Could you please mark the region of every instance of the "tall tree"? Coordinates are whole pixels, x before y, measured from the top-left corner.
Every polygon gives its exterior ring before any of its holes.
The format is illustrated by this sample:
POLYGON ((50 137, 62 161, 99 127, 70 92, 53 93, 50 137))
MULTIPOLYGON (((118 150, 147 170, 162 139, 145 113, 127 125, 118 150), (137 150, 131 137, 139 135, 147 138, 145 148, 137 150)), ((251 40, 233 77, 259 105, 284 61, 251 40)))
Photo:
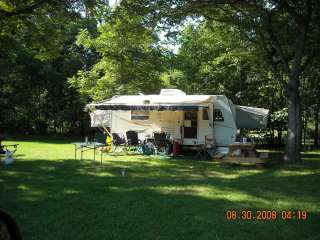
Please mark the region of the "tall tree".
POLYGON ((81 110, 85 102, 75 89, 71 88, 66 79, 75 74, 84 64, 89 65, 88 56, 83 54, 82 50, 74 44, 75 38, 80 28, 86 27, 94 32, 93 26, 97 21, 92 17, 88 19, 83 17, 80 13, 85 6, 73 1, 0 1, 0 46, 1 50, 0 55, 0 123, 9 131, 24 133, 29 132, 54 132, 61 128, 64 132, 74 129, 80 125, 85 116, 81 110))
POLYGON ((277 0, 247 0, 241 1, 237 0, 231 1, 218 0, 214 1, 196 1, 190 0, 186 1, 180 0, 170 1, 158 0, 150 2, 145 0, 138 0, 134 1, 122 1, 123 6, 134 9, 139 13, 143 13, 147 12, 152 15, 152 18, 158 20, 163 24, 171 25, 180 22, 188 16, 202 16, 208 19, 225 22, 246 29, 249 39, 267 42, 267 45, 274 50, 274 57, 279 59, 286 81, 283 87, 285 89, 289 114, 288 117, 288 133, 286 149, 285 160, 290 161, 300 161, 301 132, 301 115, 299 91, 300 77, 304 64, 308 63, 308 59, 311 55, 306 48, 313 32, 310 32, 310 25, 315 25, 313 14, 311 13, 319 11, 319 5, 318 1, 307 0, 303 1, 277 0))
POLYGON ((99 55, 99 60, 92 68, 80 70, 77 75, 70 79, 70 83, 75 87, 79 89, 81 93, 86 94, 95 100, 100 100, 118 94, 134 93, 138 92, 151 93, 160 88, 162 84, 160 80, 160 74, 163 68, 163 59, 161 47, 157 44, 158 38, 153 25, 144 22, 144 18, 138 15, 130 15, 130 9, 121 9, 116 12, 111 12, 103 18, 99 27, 97 36, 92 36, 87 30, 83 30, 78 36, 77 43, 89 52, 97 52, 99 55))

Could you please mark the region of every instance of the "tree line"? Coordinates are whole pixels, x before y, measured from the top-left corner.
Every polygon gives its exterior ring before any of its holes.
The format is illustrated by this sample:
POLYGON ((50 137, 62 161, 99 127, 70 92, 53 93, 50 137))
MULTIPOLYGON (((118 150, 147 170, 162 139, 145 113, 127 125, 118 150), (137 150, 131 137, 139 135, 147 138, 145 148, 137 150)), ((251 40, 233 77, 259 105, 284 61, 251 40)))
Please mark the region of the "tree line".
POLYGON ((190 94, 225 94, 236 104, 251 105, 270 109, 270 122, 268 131, 273 143, 282 143, 285 138, 287 160, 298 160, 302 141, 313 139, 315 147, 319 146, 319 114, 320 102, 318 98, 320 92, 319 69, 319 5, 318 1, 262 0, 204 1, 174 0, 170 1, 122 0, 115 6, 110 6, 106 0, 60 1, 33 0, 25 1, 2 1, 0 3, 0 85, 0 122, 8 131, 28 133, 61 133, 80 134, 88 129, 88 115, 83 110, 86 103, 101 100, 118 94, 157 93, 162 87, 180 88, 190 94))

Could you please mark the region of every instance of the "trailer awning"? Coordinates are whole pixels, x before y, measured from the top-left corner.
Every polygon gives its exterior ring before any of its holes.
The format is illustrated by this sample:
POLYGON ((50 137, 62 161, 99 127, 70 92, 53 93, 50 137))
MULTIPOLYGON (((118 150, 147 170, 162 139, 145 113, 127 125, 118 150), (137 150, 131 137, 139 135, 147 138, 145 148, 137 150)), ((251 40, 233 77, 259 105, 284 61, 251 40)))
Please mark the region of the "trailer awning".
POLYGON ((268 120, 268 116, 269 110, 267 109, 251 107, 237 105, 236 108, 236 122, 237 128, 254 129, 263 129, 266 127, 268 120))
POLYGON ((112 98, 112 99, 96 103, 92 103, 86 106, 90 109, 109 110, 149 110, 164 111, 168 111, 189 110, 196 109, 201 106, 205 107, 209 106, 209 103, 212 103, 212 96, 202 95, 190 95, 172 96, 150 95, 133 95, 129 96, 120 96, 112 98))
POLYGON ((95 109, 104 110, 150 110, 165 111, 169 111, 188 110, 196 109, 200 106, 198 105, 170 105, 166 104, 150 105, 139 105, 121 104, 101 104, 97 105, 90 105, 90 107, 94 107, 95 109))
POLYGON ((101 110, 95 110, 90 112, 91 126, 92 127, 111 127, 112 115, 111 111, 105 110, 107 111, 101 110))

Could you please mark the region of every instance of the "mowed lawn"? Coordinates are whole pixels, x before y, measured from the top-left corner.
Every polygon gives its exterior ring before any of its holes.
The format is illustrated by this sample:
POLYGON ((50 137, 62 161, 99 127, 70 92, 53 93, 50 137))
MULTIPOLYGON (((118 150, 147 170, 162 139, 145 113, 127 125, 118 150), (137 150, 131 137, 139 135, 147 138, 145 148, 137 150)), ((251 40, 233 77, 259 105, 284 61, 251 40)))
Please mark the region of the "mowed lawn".
POLYGON ((8 141, 3 143, 20 143, 15 164, 11 166, 0 166, 0 207, 7 209, 16 219, 22 231, 23 239, 48 239, 52 240, 73 239, 138 239, 220 239, 320 239, 320 152, 304 153, 303 165, 275 166, 260 170, 253 167, 241 166, 225 168, 214 162, 183 159, 156 159, 137 155, 133 156, 104 156, 102 166, 89 160, 92 156, 92 152, 85 153, 85 161, 74 160, 74 150, 69 140, 48 140, 40 138, 34 140, 8 141), (257 210, 275 210, 279 212, 277 220, 227 220, 226 215, 227 210, 251 210, 254 215, 257 210), (307 210, 308 215, 306 220, 289 219, 281 220, 281 210, 299 210, 307 210), (123 168, 127 173, 125 177, 121 173, 123 168))

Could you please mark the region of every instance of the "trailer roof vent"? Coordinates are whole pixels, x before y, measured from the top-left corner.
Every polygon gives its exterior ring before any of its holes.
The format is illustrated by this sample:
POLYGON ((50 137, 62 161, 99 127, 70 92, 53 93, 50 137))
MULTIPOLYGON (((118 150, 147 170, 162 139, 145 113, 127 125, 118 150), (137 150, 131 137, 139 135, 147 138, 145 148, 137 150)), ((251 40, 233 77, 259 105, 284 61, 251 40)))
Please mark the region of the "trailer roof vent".
POLYGON ((161 89, 160 94, 162 96, 185 96, 186 94, 186 93, 179 89, 161 89))

